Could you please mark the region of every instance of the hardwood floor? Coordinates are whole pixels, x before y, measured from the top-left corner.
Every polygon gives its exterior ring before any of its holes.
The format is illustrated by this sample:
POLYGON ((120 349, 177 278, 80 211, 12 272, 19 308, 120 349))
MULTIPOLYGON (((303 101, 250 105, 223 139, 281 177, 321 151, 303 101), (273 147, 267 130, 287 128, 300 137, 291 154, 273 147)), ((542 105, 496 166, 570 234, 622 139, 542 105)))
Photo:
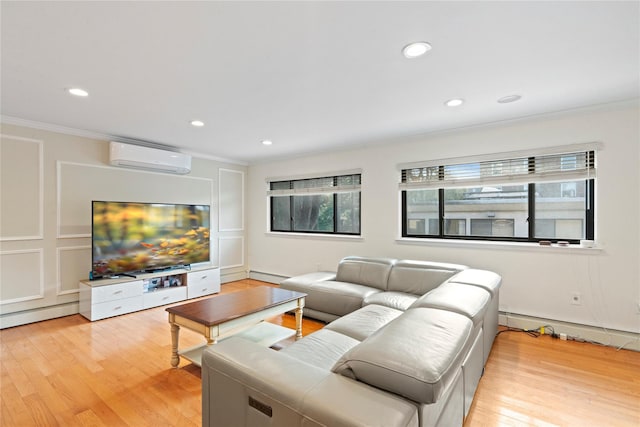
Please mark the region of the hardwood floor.
POLYGON ((640 353, 595 345, 554 339, 547 335, 536 338, 517 332, 503 332, 496 339, 465 426, 608 426, 635 427, 640 426, 640 353))
MULTIPOLYGON (((182 361, 178 370, 170 367, 171 342, 165 306, 91 323, 78 315, 7 329, 0 331, 0 426, 201 426, 200 369, 182 361)), ((640 353, 580 343, 553 340, 548 336, 534 338, 522 333, 506 332, 497 337, 465 426, 640 426, 640 353)), ((252 279, 222 285, 223 294, 263 283, 252 279)), ((203 338, 183 328, 180 345, 184 347, 203 342, 203 338)), ((305 318, 303 332, 308 334, 322 327, 322 323, 305 318)), ((295 324, 293 316, 283 315, 272 320, 290 327, 295 324)))

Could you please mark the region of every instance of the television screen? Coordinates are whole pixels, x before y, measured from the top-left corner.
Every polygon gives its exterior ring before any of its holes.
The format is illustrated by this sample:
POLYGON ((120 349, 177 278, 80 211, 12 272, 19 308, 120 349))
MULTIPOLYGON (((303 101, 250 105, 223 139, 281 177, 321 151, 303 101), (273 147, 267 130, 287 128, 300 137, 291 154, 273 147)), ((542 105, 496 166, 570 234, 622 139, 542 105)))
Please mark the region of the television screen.
POLYGON ((103 201, 92 201, 92 277, 96 278, 126 273, 154 271, 201 262, 208 262, 210 258, 210 206, 204 205, 159 204, 103 201))

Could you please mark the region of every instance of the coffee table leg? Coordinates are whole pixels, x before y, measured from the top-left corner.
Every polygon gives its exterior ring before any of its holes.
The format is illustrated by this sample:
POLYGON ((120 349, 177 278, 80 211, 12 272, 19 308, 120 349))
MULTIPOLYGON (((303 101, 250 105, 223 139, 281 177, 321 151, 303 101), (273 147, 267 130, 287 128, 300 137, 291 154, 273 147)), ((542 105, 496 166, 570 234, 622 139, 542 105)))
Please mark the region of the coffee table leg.
POLYGON ((171 328, 172 350, 171 363, 172 367, 177 368, 179 364, 178 346, 179 338, 179 332, 180 328, 178 324, 171 322, 171 328))
POLYGON ((212 338, 212 334, 213 334, 212 328, 210 328, 205 330, 205 337, 207 341, 207 345, 209 346, 215 344, 217 344, 217 337, 212 338))
POLYGON ((296 327, 296 340, 302 338, 302 326, 303 312, 304 302, 305 302, 304 298, 300 298, 302 299, 298 299, 298 305, 295 311, 296 327))

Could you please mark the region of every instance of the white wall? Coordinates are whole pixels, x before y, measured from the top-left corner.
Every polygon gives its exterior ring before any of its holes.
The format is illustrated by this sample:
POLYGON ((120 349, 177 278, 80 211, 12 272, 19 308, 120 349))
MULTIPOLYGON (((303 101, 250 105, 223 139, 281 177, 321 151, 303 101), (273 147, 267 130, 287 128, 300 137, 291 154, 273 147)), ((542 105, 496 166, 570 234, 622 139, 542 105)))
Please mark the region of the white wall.
POLYGON ((103 200, 206 204, 211 206, 212 264, 221 267, 222 282, 247 277, 244 215, 244 184, 247 167, 203 158, 192 158, 192 173, 182 176, 111 167, 108 161, 109 151, 108 140, 95 139, 3 123, 0 142, 0 209, 0 327, 6 327, 78 312, 78 281, 86 279, 91 268, 90 200, 103 200))
POLYGON ((636 101, 450 132, 376 143, 353 150, 314 155, 265 164, 251 165, 249 169, 248 194, 251 209, 248 214, 249 264, 251 271, 284 276, 291 276, 321 269, 335 271, 338 260, 347 255, 382 256, 452 262, 495 271, 504 276, 500 304, 501 311, 631 332, 640 332, 640 318, 637 305, 640 301, 640 225, 640 155, 639 144, 640 112, 636 101), (540 247, 536 245, 507 245, 480 243, 410 243, 398 241, 400 216, 397 163, 495 153, 590 142, 601 141, 604 147, 597 155, 598 178, 597 183, 596 236, 603 250, 588 250, 540 247), (269 177, 328 172, 362 167, 362 239, 267 234, 267 204, 265 179, 269 177), (569 304, 572 292, 581 292, 583 300, 582 306, 569 304))

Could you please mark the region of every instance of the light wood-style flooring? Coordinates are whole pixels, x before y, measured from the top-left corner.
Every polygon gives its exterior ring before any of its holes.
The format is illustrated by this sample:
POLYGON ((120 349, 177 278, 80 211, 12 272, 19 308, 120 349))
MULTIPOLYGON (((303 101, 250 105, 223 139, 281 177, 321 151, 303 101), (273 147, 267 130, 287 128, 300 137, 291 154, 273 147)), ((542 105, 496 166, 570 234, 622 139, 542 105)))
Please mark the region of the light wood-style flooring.
MULTIPOLYGON (((201 426, 200 368, 182 361, 178 370, 170 367, 171 341, 165 306, 92 323, 77 315, 7 329, 0 331, 0 427, 48 426, 201 426)), ((587 344, 554 340, 547 336, 534 338, 522 333, 506 332, 497 337, 465 426, 640 426, 640 353, 587 344)), ((266 283, 244 280, 222 285, 222 294, 266 283)), ((180 346, 185 347, 203 342, 203 337, 182 328, 180 346)), ((322 327, 322 323, 305 318, 303 332, 308 334, 322 327)), ((291 327, 295 324, 293 316, 283 314, 272 321, 291 327)))

